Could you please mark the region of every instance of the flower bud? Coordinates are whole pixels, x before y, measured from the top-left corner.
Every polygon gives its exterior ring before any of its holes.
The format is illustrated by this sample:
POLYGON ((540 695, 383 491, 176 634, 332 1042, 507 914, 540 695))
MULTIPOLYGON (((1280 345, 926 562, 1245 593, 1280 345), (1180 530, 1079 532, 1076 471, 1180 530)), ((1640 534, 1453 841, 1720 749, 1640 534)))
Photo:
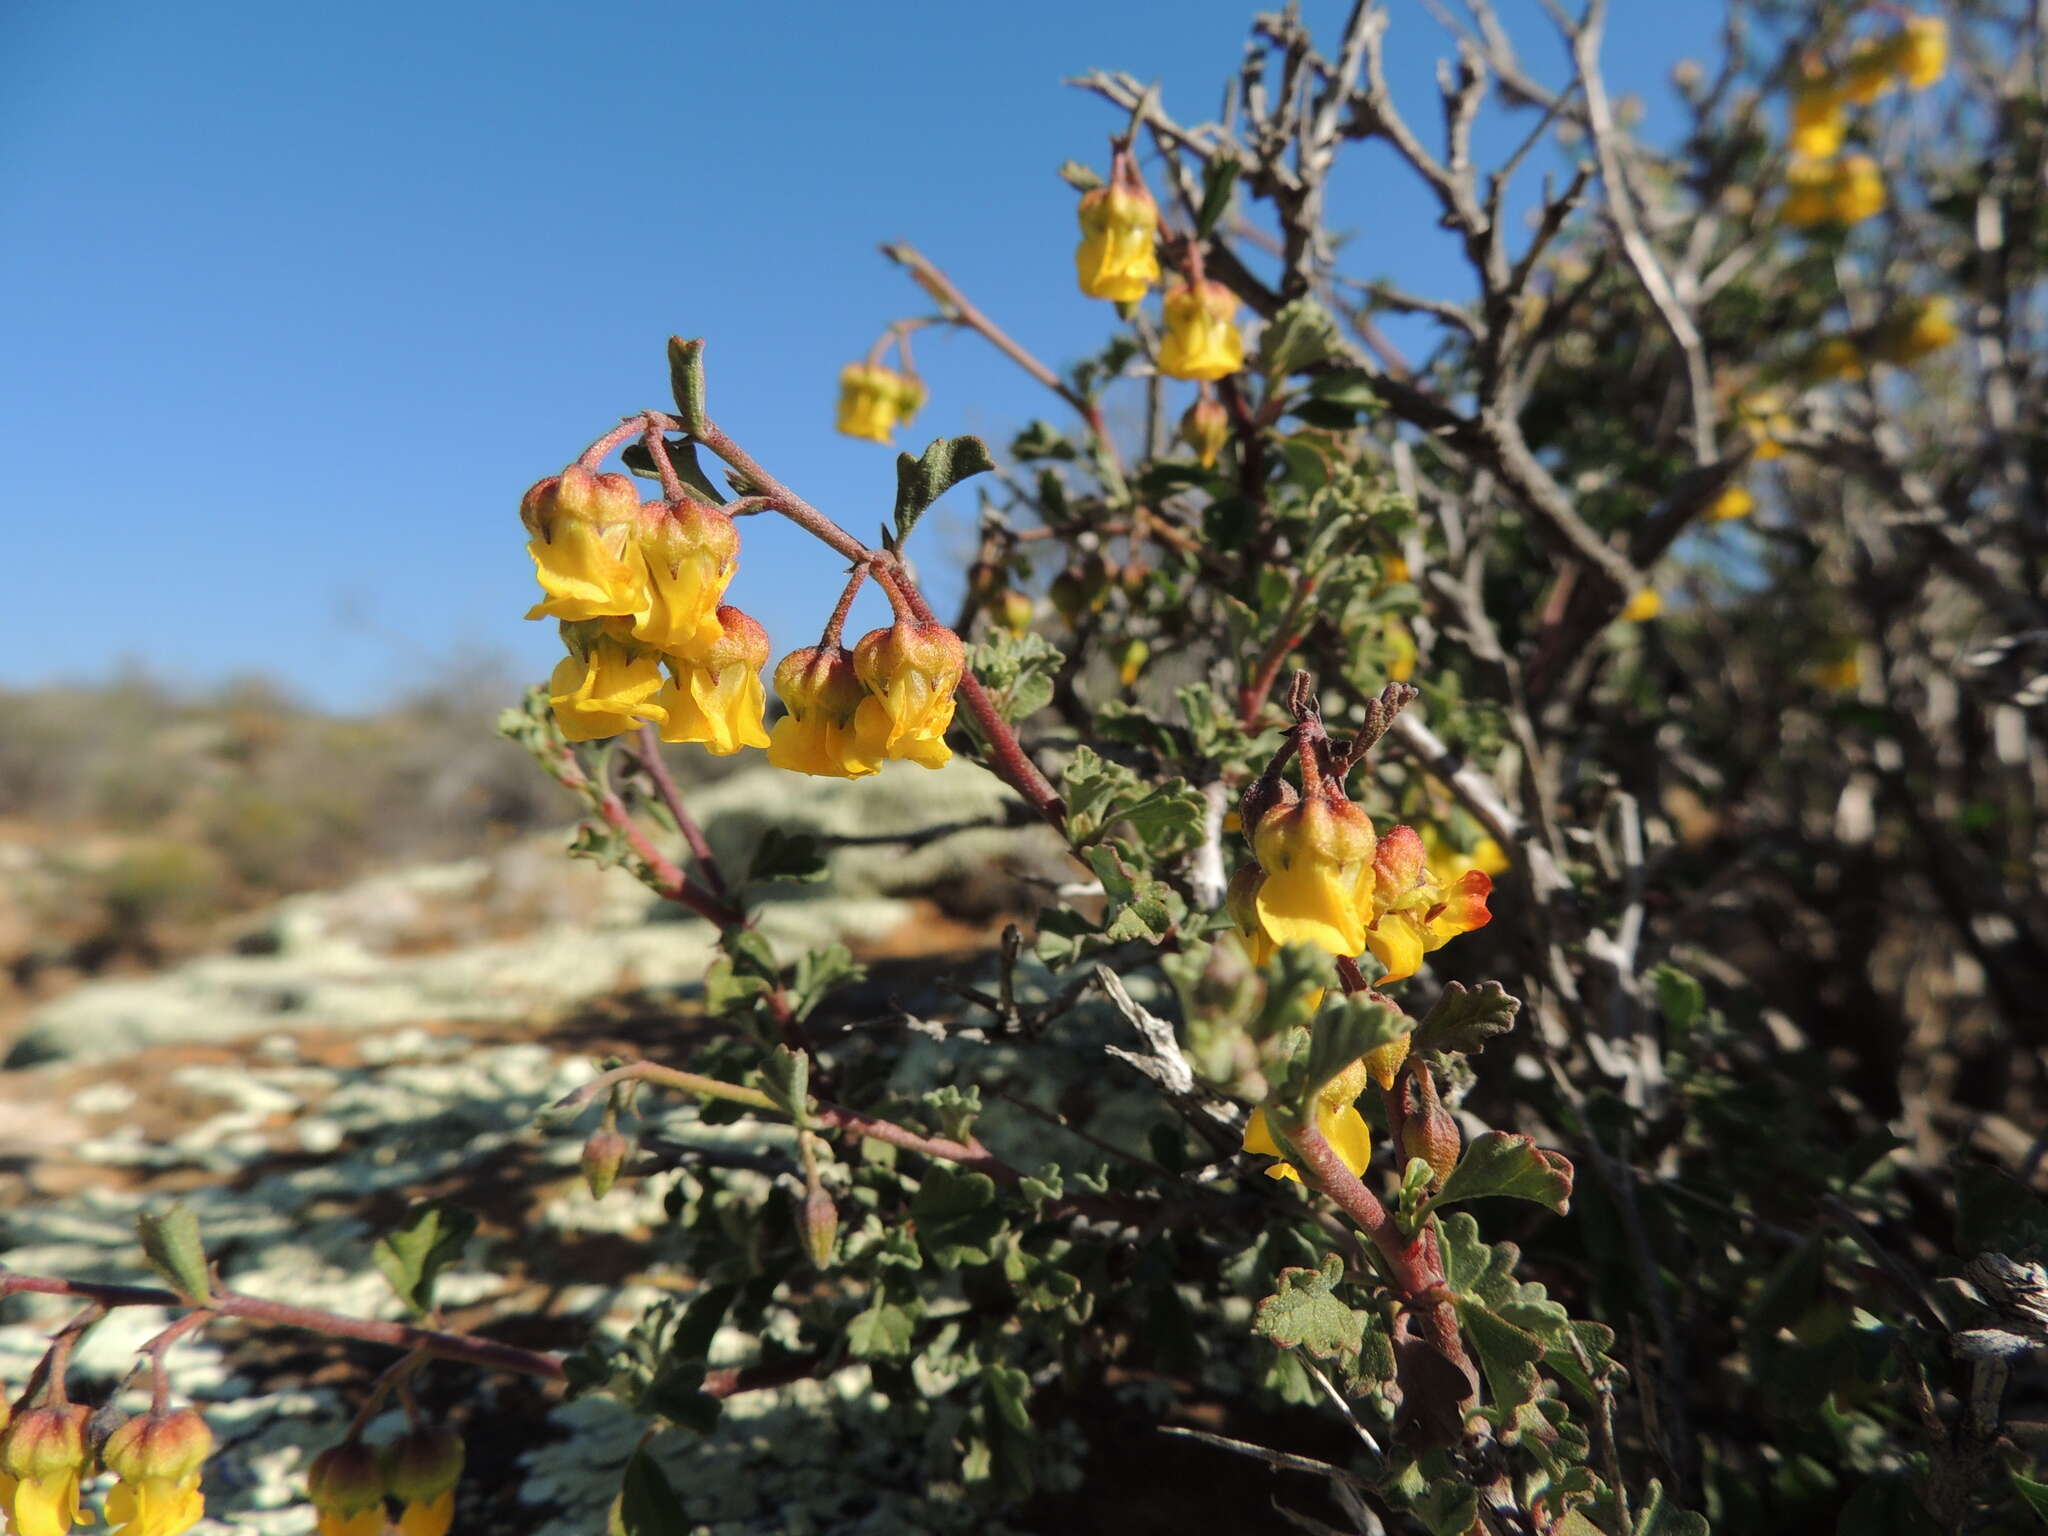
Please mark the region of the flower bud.
POLYGON ((1621 610, 1620 618, 1627 622, 1643 622, 1656 618, 1661 614, 1663 605, 1661 595, 1652 588, 1644 588, 1631 596, 1621 610))
POLYGON ((381 1536, 386 1524, 383 1502, 387 1489, 385 1465, 378 1453, 353 1436, 315 1456, 307 1471, 308 1496, 320 1517, 320 1536, 381 1536))
POLYGON ((615 1184, 625 1161, 633 1151, 634 1142, 613 1127, 605 1126, 593 1132, 586 1141, 582 1150, 580 1165, 587 1186, 594 1199, 603 1199, 615 1184))
POLYGON ((822 1272, 830 1267, 834 1257, 839 1226, 839 1217, 834 1201, 822 1187, 814 1184, 807 1192, 799 1213, 800 1236, 813 1266, 822 1272))
POLYGON ((1195 402, 1184 415, 1179 426, 1180 439, 1196 452, 1200 464, 1204 469, 1214 467, 1221 450, 1231 436, 1231 425, 1228 413, 1219 401, 1205 395, 1195 402))
POLYGON ((636 543, 647 571, 646 598, 636 611, 632 634, 636 639, 671 656, 698 657, 720 640, 719 603, 736 570, 740 539, 732 518, 722 510, 687 498, 679 501, 648 503, 636 527, 636 543))
POLYGON ((527 616, 580 620, 633 613, 645 599, 644 567, 629 544, 640 518, 639 495, 627 475, 597 474, 573 465, 531 487, 521 502, 521 518, 531 536, 527 548, 546 596, 527 616))
POLYGON ((460 1479, 466 1452, 462 1438, 454 1430, 439 1426, 421 1426, 410 1430, 387 1449, 384 1459, 387 1486, 391 1496, 408 1505, 429 1505, 449 1494, 460 1479))
POLYGON ((1122 686, 1128 688, 1134 685, 1149 659, 1150 653, 1149 644, 1142 639, 1134 638, 1127 641, 1120 654, 1118 663, 1119 679, 1122 686))
POLYGON ((788 712, 769 733, 768 760, 775 767, 816 776, 859 778, 878 772, 882 754, 866 752, 854 731, 854 720, 867 695, 856 671, 852 654, 842 647, 803 647, 785 656, 774 671, 775 687, 788 712))
POLYGON ((1076 252, 1077 281, 1087 297, 1129 304, 1139 301, 1160 276, 1155 247, 1159 218, 1156 204, 1144 186, 1114 184, 1093 189, 1081 198, 1077 212, 1083 236, 1076 252))
POLYGON ((1459 1159, 1461 1139, 1456 1119, 1441 1104, 1430 1068, 1424 1063, 1403 1082, 1404 1112, 1401 1121, 1401 1149, 1404 1162, 1419 1157, 1429 1164, 1438 1185, 1447 1178, 1459 1159), (1409 1097, 1410 1083, 1415 1096, 1409 1097))
POLYGON ((1216 380, 1238 371, 1244 364, 1243 338, 1233 320, 1239 303, 1233 291, 1211 280, 1195 285, 1182 284, 1168 291, 1164 301, 1165 334, 1158 349, 1158 367, 1170 377, 1192 380, 1216 380))
POLYGON ((746 747, 767 747, 771 741, 764 727, 765 695, 760 673, 769 655, 769 639, 760 624, 735 606, 720 606, 715 614, 718 637, 695 659, 671 657, 672 679, 654 701, 665 712, 660 734, 665 742, 703 744, 712 755, 731 755, 746 747))
POLYGON ((1254 780, 1246 790, 1240 801, 1239 809, 1240 827, 1248 841, 1252 839, 1262 818, 1270 811, 1295 805, 1301 798, 1294 785, 1277 773, 1269 772, 1254 780))
POLYGON ((957 634, 936 622, 900 622, 864 635, 854 648, 854 667, 868 694, 856 710, 855 732, 863 751, 878 757, 913 760, 929 768, 941 767, 952 756, 943 739, 954 713, 954 691, 965 669, 965 653, 957 634))

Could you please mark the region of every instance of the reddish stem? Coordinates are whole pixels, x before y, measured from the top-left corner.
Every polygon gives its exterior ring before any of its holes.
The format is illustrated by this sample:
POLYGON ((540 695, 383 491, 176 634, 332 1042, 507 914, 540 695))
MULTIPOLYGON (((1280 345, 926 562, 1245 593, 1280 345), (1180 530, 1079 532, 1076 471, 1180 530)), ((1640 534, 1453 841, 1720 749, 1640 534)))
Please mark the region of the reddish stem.
POLYGON ((653 725, 643 725, 638 733, 636 755, 654 783, 664 805, 676 823, 708 885, 721 901, 729 901, 729 890, 703 830, 687 809, 680 791, 661 753, 659 736, 653 725))
POLYGON ((855 568, 838 601, 821 635, 819 650, 824 653, 841 646, 844 623, 857 594, 868 575, 868 566, 860 565, 855 568))
POLYGON ((632 437, 646 430, 649 417, 645 412, 629 419, 600 438, 584 451, 577 461, 581 468, 594 473, 609 454, 632 437))

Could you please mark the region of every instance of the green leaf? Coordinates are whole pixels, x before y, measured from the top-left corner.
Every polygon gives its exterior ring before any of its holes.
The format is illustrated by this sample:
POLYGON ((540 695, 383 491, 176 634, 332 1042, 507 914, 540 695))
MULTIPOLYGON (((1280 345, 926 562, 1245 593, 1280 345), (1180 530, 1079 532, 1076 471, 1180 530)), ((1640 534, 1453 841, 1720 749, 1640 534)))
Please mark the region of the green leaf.
POLYGON ((1651 1480, 1638 1507, 1633 1536, 1710 1536, 1709 1522, 1700 1515, 1688 1512, 1666 1498, 1660 1482, 1651 1480))
POLYGON ((376 1242, 371 1257, 402 1302, 422 1317, 434 1311, 434 1288, 440 1272, 459 1259, 477 1224, 477 1217, 466 1209, 439 1202, 418 1202, 411 1206, 401 1224, 376 1242))
POLYGON ((1344 347, 1341 330, 1333 317, 1313 298, 1305 296, 1295 299, 1276 312, 1261 335, 1260 349, 1262 368, 1269 379, 1276 381, 1304 368, 1342 354, 1344 347))
POLYGON ((1029 462, 1037 460, 1056 460, 1071 461, 1078 458, 1078 453, 1071 441, 1042 419, 1034 419, 1013 439, 1010 449, 1012 457, 1020 462, 1029 462))
POLYGON ((824 879, 829 872, 827 856, 818 839, 808 834, 787 832, 781 828, 771 826, 765 830, 750 862, 746 878, 749 883, 780 881, 807 883, 824 879))
POLYGON ((1343 1261, 1337 1254, 1326 1255, 1320 1269, 1290 1268, 1281 1270, 1277 1277, 1278 1291, 1259 1302, 1254 1324, 1254 1330, 1284 1349, 1300 1348, 1320 1360, 1355 1356, 1360 1350, 1365 1324, 1364 1316, 1337 1299, 1333 1289, 1343 1276, 1343 1261))
POLYGON ((1210 159, 1205 170, 1203 197, 1198 214, 1194 239, 1206 239, 1229 206, 1232 193, 1242 169, 1236 159, 1219 155, 1210 159))
POLYGON ((705 396, 705 377, 702 356, 705 342, 700 338, 688 340, 672 336, 667 345, 672 388, 679 419, 690 434, 701 434, 707 423, 705 396))
POLYGON ((1696 978, 1672 965, 1665 963, 1654 967, 1650 974, 1660 1010, 1669 1026, 1680 1035, 1687 1033, 1705 1010, 1705 994, 1703 986, 1696 978))
POLYGON ((1132 768, 1106 760, 1086 746, 1078 748, 1062 774, 1068 808, 1067 835, 1078 849, 1101 841, 1123 828, 1128 833, 1121 841, 1139 846, 1162 858, 1195 845, 1201 838, 1207 801, 1183 779, 1177 777, 1155 786, 1146 784, 1132 768))
POLYGON ((970 659, 971 671, 989 693, 1000 718, 1012 723, 1025 718, 1044 707, 1052 698, 1055 678, 1066 658, 1042 635, 1034 631, 1019 636, 1001 630, 972 648, 970 659))
POLYGON ((791 980, 792 1014, 799 1020, 806 1019, 835 988, 856 982, 865 977, 866 967, 854 960, 845 944, 834 943, 822 949, 807 952, 798 958, 791 980))
POLYGON ((979 1086, 970 1086, 964 1090, 957 1085, 947 1084, 923 1094, 922 1102, 942 1136, 950 1140, 964 1143, 971 1137, 982 1108, 979 1086))
POLYGON ((1574 1174, 1571 1163, 1562 1154, 1538 1148, 1532 1139, 1512 1132, 1488 1131, 1472 1141, 1431 1203, 1434 1209, 1468 1199, 1495 1196, 1533 1201, 1561 1215, 1568 1212, 1574 1174))
POLYGON ((1008 1365, 992 1364, 983 1370, 983 1384, 991 1410, 1011 1429, 1028 1434, 1032 1428, 1029 1413, 1030 1379, 1023 1370, 1008 1365))
POLYGON ((618 1530, 622 1536, 688 1536, 691 1523, 665 1474, 643 1446, 635 1450, 625 1469, 618 1507, 618 1530))
POLYGON ((854 1357, 862 1359, 903 1359, 910 1355, 917 1318, 912 1310, 904 1305, 885 1301, 878 1294, 867 1310, 854 1317, 847 1325, 848 1348, 854 1357))
POLYGON ((994 1208, 995 1184, 986 1174, 934 1165, 926 1174, 909 1211, 921 1244, 936 1264, 945 1269, 989 1263, 994 1251, 994 1242, 1004 1223, 1000 1212, 994 1208))
POLYGON ((144 1211, 137 1216, 138 1239, 148 1262, 180 1294, 203 1306, 211 1300, 209 1268, 196 1216, 183 1203, 175 1203, 160 1215, 144 1211))
POLYGON ((1539 1337, 1482 1305, 1459 1305, 1459 1319, 1466 1337, 1472 1344, 1496 1407, 1512 1410, 1533 1400, 1540 1380, 1536 1367, 1545 1357, 1545 1345, 1539 1337))
POLYGON ((2016 1471, 2009 1471, 2008 1476, 2014 1490, 2025 1505, 2046 1524, 2048 1524, 2048 1484, 2034 1481, 2016 1471))
POLYGON ((918 460, 905 453, 898 456, 898 489, 894 514, 896 536, 899 543, 907 538, 922 514, 943 494, 958 482, 995 467, 986 446, 978 437, 967 435, 933 441, 918 460))
POLYGON ((1369 373, 1361 369, 1339 368, 1320 373, 1310 383, 1307 393, 1313 399, 1359 411, 1368 411, 1377 407, 1379 400, 1369 373))
POLYGON ((793 1050, 786 1046, 777 1046, 755 1075, 757 1085, 792 1122, 801 1128, 810 1124, 808 1097, 809 1058, 807 1053, 793 1050))
POLYGON ((1477 1054, 1487 1041, 1512 1029, 1520 1002, 1506 993, 1499 983, 1489 981, 1472 988, 1457 982, 1448 982, 1435 1005, 1414 1030, 1413 1047, 1419 1051, 1442 1054, 1477 1054))

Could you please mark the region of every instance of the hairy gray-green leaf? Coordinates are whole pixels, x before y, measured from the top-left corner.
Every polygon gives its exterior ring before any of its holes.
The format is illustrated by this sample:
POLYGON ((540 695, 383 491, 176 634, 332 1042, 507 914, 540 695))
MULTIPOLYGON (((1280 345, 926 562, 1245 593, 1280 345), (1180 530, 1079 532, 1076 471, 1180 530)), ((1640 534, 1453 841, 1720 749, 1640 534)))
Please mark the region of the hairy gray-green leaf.
POLYGON ((180 1294, 203 1306, 211 1299, 208 1265, 196 1215, 182 1203, 174 1203, 160 1215, 146 1211, 137 1216, 138 1237, 146 1259, 180 1294))
POLYGON ((1337 1299, 1332 1291, 1343 1275, 1343 1261, 1336 1253, 1325 1256, 1320 1269, 1290 1268, 1279 1271, 1276 1292, 1259 1303, 1253 1329, 1284 1349, 1301 1348, 1319 1359, 1336 1359, 1356 1354, 1360 1350, 1365 1324, 1364 1316, 1337 1299))
POLYGON ((792 1122, 800 1127, 810 1124, 808 1089, 810 1061, 807 1053, 778 1045, 756 1073, 757 1085, 792 1122))
POLYGON ((677 406, 678 416, 687 432, 700 435, 707 423, 703 358, 704 342, 702 338, 688 339, 672 336, 668 343, 668 355, 673 395, 677 406))
POLYGON ((1261 335, 1260 350, 1262 369, 1269 379, 1277 381, 1301 369, 1339 355, 1343 350, 1342 332, 1334 318, 1314 299, 1303 295, 1282 307, 1270 320, 1261 335))
POLYGON ((1487 1041, 1512 1029, 1520 1004, 1496 982, 1488 981, 1471 988, 1456 982, 1449 982, 1433 1008, 1415 1028, 1413 1044, 1417 1050, 1443 1054, 1473 1054, 1481 1051, 1487 1041))
POLYGON ((933 441, 918 460, 905 453, 898 455, 898 489, 893 517, 898 543, 907 538, 922 514, 948 489, 971 476, 995 468, 985 444, 976 436, 966 435, 933 441))
POLYGON ((434 1310, 434 1288, 440 1272, 459 1259, 477 1225, 477 1217, 465 1209, 440 1202, 420 1202, 412 1205, 399 1225, 379 1239, 372 1249, 372 1259, 403 1303, 423 1317, 434 1310))
POLYGON ((988 1175, 935 1166, 928 1170, 909 1210, 921 1244, 936 1264, 947 1269, 990 1262, 1003 1221, 994 1205, 995 1185, 988 1175))
POLYGON ((1473 1140, 1431 1203, 1434 1209, 1468 1199, 1493 1196, 1521 1199, 1544 1205, 1560 1215, 1568 1212, 1574 1174, 1571 1163, 1561 1154, 1538 1148, 1531 1138, 1514 1133, 1489 1131, 1473 1140))

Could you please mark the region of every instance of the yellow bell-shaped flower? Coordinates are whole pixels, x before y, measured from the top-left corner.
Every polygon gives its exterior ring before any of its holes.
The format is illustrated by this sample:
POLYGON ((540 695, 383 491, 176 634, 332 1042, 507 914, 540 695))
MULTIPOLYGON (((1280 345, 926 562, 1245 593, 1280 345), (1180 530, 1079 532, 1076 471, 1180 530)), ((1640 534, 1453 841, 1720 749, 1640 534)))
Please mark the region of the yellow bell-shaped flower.
POLYGON ((895 428, 903 418, 904 380, 895 371, 878 364, 854 363, 846 366, 841 373, 836 423, 839 433, 884 444, 891 442, 895 428))
POLYGON ((1949 49, 1948 27, 1944 18, 1933 15, 1914 15, 1905 22, 1896 45, 1896 65, 1901 78, 1910 90, 1920 91, 1938 82, 1946 72, 1949 49))
POLYGON ((1822 159, 1833 156, 1841 147, 1847 129, 1843 93, 1831 80, 1820 79, 1806 82, 1793 92, 1790 103, 1791 129, 1790 140, 1796 155, 1822 159))
POLYGON ((1196 452, 1199 463, 1205 470, 1214 467, 1222 449, 1230 439, 1231 426, 1228 414, 1220 402, 1205 395, 1195 402, 1184 415, 1179 425, 1178 434, 1181 440, 1196 452))
POLYGON ((452 1525, 454 1492, 464 1464, 465 1448, 461 1437, 449 1429, 424 1426, 412 1429, 389 1449, 385 1462, 390 1494, 402 1505, 396 1525, 401 1536, 446 1536, 452 1525))
POLYGON ((1179 379, 1215 381, 1237 371, 1244 365, 1243 339, 1233 319, 1239 305, 1235 294, 1218 282, 1206 281, 1194 286, 1182 284, 1168 291, 1164 300, 1165 334, 1159 346, 1158 365, 1165 374, 1179 379))
POLYGON ((1372 918, 1372 858, 1376 840, 1370 819, 1353 804, 1326 794, 1311 794, 1294 804, 1278 807, 1260 817, 1253 833, 1253 847, 1267 877, 1256 892, 1255 909, 1266 934, 1275 944, 1310 943, 1336 956, 1355 956, 1363 951, 1372 918))
POLYGON ((1796 156, 1788 163, 1785 173, 1785 196, 1779 211, 1780 219, 1794 228, 1812 228, 1832 222, 1835 214, 1835 193, 1840 171, 1833 160, 1796 156))
POLYGON ((1936 295, 1913 302, 1879 326, 1873 337, 1873 351, 1885 360, 1901 366, 1909 366, 1953 344, 1961 334, 1956 305, 1953 299, 1945 295, 1936 295))
POLYGON ((106 1517, 118 1527, 114 1536, 180 1536, 204 1516, 200 1469, 213 1449, 213 1438, 203 1419, 190 1408, 168 1412, 153 1411, 125 1422, 107 1441, 101 1458, 120 1480, 107 1498, 106 1517))
POLYGON ((746 747, 768 747, 771 741, 764 727, 765 696, 760 673, 769 656, 769 639, 759 623, 734 606, 719 607, 714 620, 720 627, 719 638, 697 658, 672 658, 672 679, 654 699, 665 715, 659 731, 664 742, 703 744, 712 755, 731 755, 746 747))
POLYGON ((314 1458, 307 1472, 308 1496, 316 1511, 318 1536, 383 1536, 388 1524, 384 1502, 387 1486, 383 1458, 374 1450, 353 1437, 327 1449, 314 1458))
MULTIPOLYGON (((1354 1105, 1369 1072, 1363 1060, 1350 1065, 1319 1092, 1314 1124, 1347 1169, 1355 1175, 1362 1174, 1371 1161, 1371 1130, 1354 1105)), ((1284 1159, 1264 1171, 1268 1177, 1300 1182, 1300 1176, 1273 1135, 1264 1108, 1254 1110, 1248 1121, 1242 1145, 1246 1152, 1284 1159)), ((1400 1043, 1405 1056, 1406 1037, 1400 1043)))
POLYGON ((645 598, 634 614, 633 637, 672 657, 696 657, 720 641, 719 603, 736 570, 740 539, 732 518, 719 508, 686 499, 673 503, 650 503, 637 531, 636 546, 646 570, 645 598))
POLYGON ((1143 186, 1112 185, 1095 188, 1082 197, 1078 211, 1082 237, 1075 255, 1079 286, 1087 297, 1125 303, 1139 301, 1160 277, 1155 247, 1159 219, 1156 204, 1143 186))
POLYGON ((92 1459, 84 1434, 90 1411, 82 1405, 66 1404, 30 1409, 12 1420, 0 1445, 0 1465, 15 1482, 7 1513, 11 1516, 13 1536, 63 1536, 85 1519, 80 1510, 80 1481, 92 1459))
POLYGON ((1729 521, 1749 516, 1755 510, 1756 502, 1753 493, 1740 483, 1734 483, 1725 487, 1706 507, 1705 514, 1710 521, 1729 521))
POLYGON ((1881 169, 1874 158, 1866 154, 1850 155, 1842 161, 1831 191, 1831 216, 1834 223, 1852 225, 1882 213, 1888 205, 1888 194, 1881 169))
POLYGON ((527 547, 546 597, 527 614, 528 619, 546 617, 575 621, 632 614, 644 600, 645 569, 631 542, 640 522, 640 498, 627 475, 595 474, 576 465, 531 487, 521 502, 521 517, 531 537, 527 547))
POLYGON ((887 628, 869 632, 854 647, 854 667, 869 696, 860 703, 853 724, 863 752, 876 757, 913 760, 928 768, 942 767, 952 755, 943 738, 954 715, 954 691, 965 669, 965 654, 957 635, 940 624, 898 622, 887 628))
POLYGON ((564 625, 562 630, 572 653, 558 664, 550 678, 549 698, 557 723, 568 741, 586 741, 616 736, 648 722, 661 723, 666 712, 656 699, 663 686, 658 654, 598 625, 564 625))
POLYGON ((818 776, 854 779, 878 773, 882 754, 866 750, 854 727, 856 714, 867 698, 850 653, 841 646, 801 648, 788 654, 775 668, 774 688, 788 710, 769 735, 768 762, 777 768, 818 776))
POLYGON ((1492 918, 1487 903, 1492 887, 1491 876, 1478 868, 1469 869, 1447 885, 1428 868, 1423 840, 1411 827, 1396 826, 1377 842, 1374 858, 1374 920, 1367 944, 1385 969, 1381 984, 1407 979, 1418 969, 1425 953, 1434 951, 1458 935, 1487 925, 1492 918))

